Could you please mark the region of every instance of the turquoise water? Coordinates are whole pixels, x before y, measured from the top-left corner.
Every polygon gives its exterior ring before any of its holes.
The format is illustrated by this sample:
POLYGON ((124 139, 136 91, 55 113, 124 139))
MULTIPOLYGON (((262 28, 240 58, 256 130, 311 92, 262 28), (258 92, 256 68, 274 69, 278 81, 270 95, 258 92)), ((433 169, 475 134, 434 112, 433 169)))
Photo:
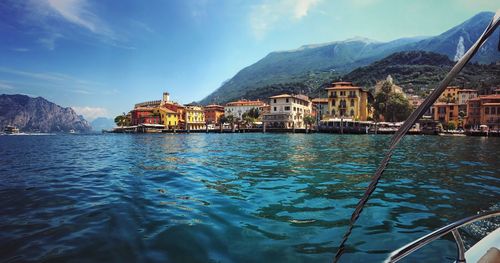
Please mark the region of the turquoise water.
MULTIPOLYGON (((254 134, 69 135, 45 136, 0 136, 0 261, 11 262, 32 261, 69 262, 330 262, 348 222, 350 215, 368 183, 391 137, 380 135, 283 134, 254 134)), ((389 252, 445 224, 500 204, 500 138, 410 136, 404 140, 353 232, 342 262, 375 262, 383 260, 389 252)), ((455 245, 449 238, 438 241, 407 261, 451 262, 455 252, 455 245)))

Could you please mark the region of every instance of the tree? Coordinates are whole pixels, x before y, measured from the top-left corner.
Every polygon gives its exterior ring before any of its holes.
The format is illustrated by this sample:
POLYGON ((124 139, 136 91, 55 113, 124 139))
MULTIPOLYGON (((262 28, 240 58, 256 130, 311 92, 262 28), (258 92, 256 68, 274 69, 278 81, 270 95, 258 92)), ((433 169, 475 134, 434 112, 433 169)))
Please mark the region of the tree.
POLYGON ((375 110, 375 114, 374 118, 378 121, 381 114, 385 120, 394 122, 397 121, 404 121, 408 117, 411 112, 411 106, 408 101, 403 94, 394 92, 392 90, 392 85, 389 81, 385 81, 382 85, 381 89, 375 96, 375 100, 373 106, 375 110))
POLYGON ((245 114, 254 119, 258 119, 260 116, 260 112, 258 108, 253 108, 251 109, 245 113, 244 112, 244 116, 245 114))
POLYGON ((392 92, 391 94, 390 92, 389 98, 386 104, 386 112, 384 116, 384 118, 391 121, 391 122, 404 121, 410 115, 411 111, 411 107, 407 99, 400 93, 396 93, 392 92))
POLYGON ((114 118, 114 122, 115 122, 117 126, 121 126, 121 127, 125 126, 129 126, 130 125, 130 121, 124 113, 123 115, 119 115, 114 118))
POLYGON ((310 129, 311 127, 315 122, 315 118, 310 115, 305 115, 307 116, 304 116, 303 120, 306 125, 309 126, 310 129))
POLYGON ((449 122, 447 125, 447 130, 455 130, 456 129, 456 125, 452 122, 449 122))
POLYGON ((378 120, 380 115, 385 116, 385 115, 387 111, 387 102, 389 99, 389 95, 391 92, 391 85, 388 81, 384 81, 382 85, 381 89, 375 96, 373 106, 375 110, 375 114, 374 117, 377 121, 378 120))

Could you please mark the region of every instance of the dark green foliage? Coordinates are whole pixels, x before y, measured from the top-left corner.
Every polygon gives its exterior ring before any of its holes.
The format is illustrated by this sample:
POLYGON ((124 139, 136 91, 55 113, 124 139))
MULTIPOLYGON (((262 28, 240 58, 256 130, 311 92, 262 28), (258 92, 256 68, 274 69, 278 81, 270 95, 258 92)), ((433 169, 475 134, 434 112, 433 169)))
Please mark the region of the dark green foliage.
POLYGON ((388 99, 386 109, 384 116, 385 119, 392 122, 404 121, 410 115, 411 111, 411 107, 407 99, 400 93, 395 93, 391 92, 388 99))
MULTIPOLYGON (((265 87, 301 83, 311 90, 313 95, 318 93, 319 86, 356 68, 367 65, 396 52, 416 50, 435 52, 443 55, 437 60, 431 57, 420 57, 412 58, 409 53, 407 59, 401 56, 401 62, 410 67, 399 67, 400 63, 384 65, 383 74, 363 74, 357 75, 364 78, 360 83, 364 86, 371 86, 378 80, 383 79, 391 73, 402 87, 424 90, 435 85, 449 69, 451 65, 449 59, 453 59, 456 53, 458 42, 462 39, 465 49, 469 48, 482 32, 493 16, 494 12, 482 12, 464 22, 437 36, 425 37, 403 38, 388 42, 379 42, 366 39, 352 39, 316 45, 308 45, 295 50, 280 52, 273 52, 257 62, 241 70, 232 78, 224 83, 217 90, 201 101, 202 104, 217 103, 224 103, 247 96, 264 99, 276 93, 257 91, 265 87)), ((490 63, 500 61, 500 54, 497 49, 499 35, 497 31, 482 47, 480 52, 472 59, 473 62, 490 63)), ((481 83, 485 76, 496 76, 485 74, 480 75, 476 78, 472 75, 468 75, 462 80, 456 82, 464 85, 481 83)), ((342 79, 355 81, 359 79, 348 75, 342 79)), ((472 71, 484 70, 484 68, 472 69, 472 71)), ((488 84, 490 80, 486 79, 484 85, 488 84)))
POLYGON ((452 122, 449 122, 447 125, 447 130, 455 130, 456 129, 456 125, 452 122))
MULTIPOLYGON (((354 84, 367 87, 374 86, 377 81, 386 78, 388 74, 393 77, 395 83, 403 88, 405 92, 411 89, 420 94, 425 96, 429 89, 436 87, 439 83, 451 69, 454 64, 446 56, 430 52, 421 51, 398 52, 389 56, 368 66, 359 68, 343 77, 347 80, 352 80, 354 84)), ((500 85, 500 65, 491 64, 485 65, 468 63, 459 75, 450 84, 466 88, 478 89, 481 94, 482 89, 500 85)))
POLYGON ((400 93, 392 92, 392 86, 389 82, 385 81, 382 85, 381 90, 375 96, 375 100, 373 106, 375 109, 375 117, 377 120, 379 115, 384 116, 385 121, 389 121, 393 122, 404 121, 408 117, 411 112, 411 106, 406 98, 400 93))
POLYGON ((130 125, 130 121, 129 118, 128 118, 124 115, 119 115, 114 118, 114 122, 115 122, 117 126, 128 126, 130 125))

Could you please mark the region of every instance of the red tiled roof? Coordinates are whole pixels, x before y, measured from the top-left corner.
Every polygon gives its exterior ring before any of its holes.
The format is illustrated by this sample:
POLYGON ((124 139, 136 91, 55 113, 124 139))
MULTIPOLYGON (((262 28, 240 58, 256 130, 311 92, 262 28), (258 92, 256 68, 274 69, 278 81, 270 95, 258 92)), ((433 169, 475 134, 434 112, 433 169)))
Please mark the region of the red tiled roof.
POLYGON ((459 104, 457 103, 452 103, 440 102, 436 102, 432 105, 435 106, 459 106, 459 104))
POLYGON ((167 113, 173 114, 177 114, 177 112, 176 112, 164 107, 159 108, 161 109, 159 110, 164 111, 167 113))
POLYGON ((312 99, 312 102, 315 103, 328 103, 328 98, 316 98, 312 99))
POLYGON ((131 111, 152 111, 156 108, 150 107, 138 107, 136 108, 135 108, 131 111))
POLYGON ((300 95, 291 94, 293 95, 287 94, 282 94, 278 95, 269 97, 270 99, 285 98, 294 98, 306 101, 310 100, 308 96, 299 94, 300 95))
POLYGON ((489 95, 484 95, 477 97, 480 99, 500 99, 500 94, 493 94, 489 95))
POLYGON ((258 100, 254 101, 246 100, 240 100, 238 101, 230 102, 225 105, 228 106, 263 106, 266 104, 263 102, 258 100))

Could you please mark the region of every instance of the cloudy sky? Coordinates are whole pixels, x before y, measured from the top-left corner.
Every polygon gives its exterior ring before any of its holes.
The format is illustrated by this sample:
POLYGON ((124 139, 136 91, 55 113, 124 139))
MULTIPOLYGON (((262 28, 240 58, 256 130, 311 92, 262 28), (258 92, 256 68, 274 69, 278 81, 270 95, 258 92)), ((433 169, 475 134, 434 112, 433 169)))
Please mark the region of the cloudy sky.
POLYGON ((0 93, 42 96, 62 106, 71 106, 90 120, 100 116, 110 117, 130 110, 135 102, 160 99, 162 91, 170 91, 172 99, 184 103, 202 99, 243 68, 257 61, 272 51, 294 49, 306 44, 329 42, 359 36, 385 41, 407 36, 436 35, 460 23, 481 11, 494 11, 498 7, 498 1, 488 0, 257 0, 150 0, 146 1, 126 0, 105 1, 77 0, 1 0, 0 8, 0 93))

